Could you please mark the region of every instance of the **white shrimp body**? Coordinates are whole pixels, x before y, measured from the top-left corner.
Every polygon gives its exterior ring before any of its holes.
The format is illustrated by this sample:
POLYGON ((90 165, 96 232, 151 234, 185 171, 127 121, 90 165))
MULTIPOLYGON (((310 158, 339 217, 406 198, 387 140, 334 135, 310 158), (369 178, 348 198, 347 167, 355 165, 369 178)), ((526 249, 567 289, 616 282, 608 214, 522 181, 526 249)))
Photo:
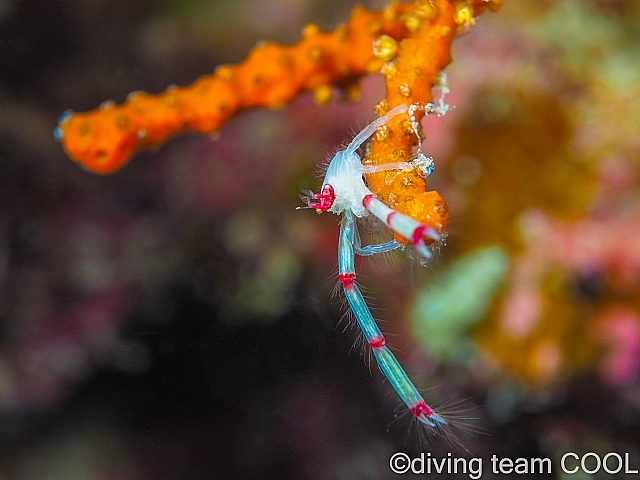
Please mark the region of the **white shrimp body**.
POLYGON ((329 210, 337 215, 349 211, 359 218, 367 216, 368 212, 364 206, 363 201, 366 196, 373 193, 366 186, 363 179, 364 167, 359 156, 356 153, 349 150, 344 150, 336 153, 327 170, 323 184, 323 190, 328 185, 332 186, 335 196, 333 204, 329 210))

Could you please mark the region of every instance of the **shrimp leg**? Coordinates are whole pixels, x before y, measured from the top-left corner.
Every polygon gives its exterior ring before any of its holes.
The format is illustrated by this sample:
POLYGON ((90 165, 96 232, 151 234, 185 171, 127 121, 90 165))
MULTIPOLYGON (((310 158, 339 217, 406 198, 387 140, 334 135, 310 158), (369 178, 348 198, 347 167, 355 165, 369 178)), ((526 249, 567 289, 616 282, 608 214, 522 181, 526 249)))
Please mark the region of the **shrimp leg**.
POLYGON ((341 225, 339 243, 339 278, 343 286, 346 298, 368 343, 372 348, 376 359, 381 370, 400 397, 418 420, 428 426, 436 428, 440 425, 447 425, 446 421, 427 405, 424 399, 410 380, 392 353, 385 344, 385 339, 372 316, 360 291, 355 283, 354 250, 357 234, 353 217, 350 212, 345 212, 341 225))

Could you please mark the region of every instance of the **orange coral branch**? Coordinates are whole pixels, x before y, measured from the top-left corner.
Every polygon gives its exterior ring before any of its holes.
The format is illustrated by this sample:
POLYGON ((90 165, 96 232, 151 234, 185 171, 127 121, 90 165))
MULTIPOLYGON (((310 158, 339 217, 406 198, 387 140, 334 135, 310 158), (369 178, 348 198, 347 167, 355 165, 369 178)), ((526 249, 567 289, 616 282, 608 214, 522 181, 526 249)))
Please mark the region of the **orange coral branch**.
MULTIPOLYGON (((432 100, 431 90, 441 71, 451 60, 450 50, 455 31, 468 29, 482 10, 499 8, 502 0, 422 0, 411 3, 392 2, 381 12, 370 12, 359 6, 355 7, 347 24, 336 28, 333 32, 322 32, 313 24, 305 26, 299 43, 288 47, 270 43, 258 44, 242 64, 220 66, 212 76, 205 76, 186 88, 170 88, 157 96, 134 91, 122 106, 107 102, 92 112, 64 114, 56 131, 70 157, 97 173, 111 173, 126 164, 132 154, 140 148, 159 144, 178 131, 191 130, 207 133, 213 132, 242 108, 259 107, 278 108, 291 101, 300 91, 314 91, 317 103, 327 103, 331 97, 330 84, 350 85, 365 74, 379 72, 385 76, 387 96, 375 109, 380 116, 399 104, 424 106, 432 100)), ((435 192, 426 192, 425 179, 415 172, 388 171, 367 175, 368 186, 387 204, 425 224, 444 230, 448 217, 447 203, 435 192)), ((416 133, 408 120, 393 119, 374 136, 366 163, 377 164, 407 160, 417 142, 416 133)), ((418 110, 414 113, 418 124, 424 112, 418 110)))
MULTIPOLYGON (((441 71, 451 60, 450 50, 455 31, 459 24, 467 25, 472 22, 473 17, 468 10, 461 16, 461 7, 469 9, 474 8, 466 2, 457 2, 455 7, 449 2, 444 0, 428 2, 423 10, 431 18, 429 22, 423 21, 413 36, 402 41, 394 63, 387 62, 380 67, 385 79, 387 98, 377 105, 378 114, 384 114, 388 109, 400 104, 415 104, 424 105, 432 101, 432 88, 437 82, 441 71)), ((367 174, 367 184, 387 205, 439 231, 445 231, 448 219, 448 207, 438 192, 426 190, 426 180, 415 171, 396 171, 367 174)), ((410 122, 405 119, 396 119, 388 124, 386 130, 379 130, 370 145, 370 151, 364 163, 375 164, 406 161, 418 139, 410 122)), ((415 118, 418 124, 425 112, 416 110, 415 118)))
MULTIPOLYGON (((64 115, 56 132, 69 156, 96 173, 110 173, 122 167, 138 149, 159 144, 176 132, 191 130, 207 133, 215 131, 228 119, 243 108, 258 107, 278 108, 291 101, 300 91, 313 90, 319 103, 330 100, 329 84, 353 82, 357 77, 380 70, 383 62, 372 50, 372 42, 384 34, 396 40, 407 39, 400 46, 397 78, 416 86, 408 97, 397 91, 397 80, 388 79, 388 104, 410 103, 414 100, 427 101, 430 97, 429 90, 434 74, 448 63, 450 42, 455 28, 453 7, 448 1, 436 0, 427 3, 392 4, 381 12, 370 12, 358 6, 354 9, 347 24, 327 33, 320 32, 314 24, 304 28, 301 42, 287 48, 273 43, 264 43, 257 46, 242 64, 220 66, 213 75, 204 77, 186 88, 170 88, 157 96, 134 91, 122 106, 106 101, 99 109, 86 113, 72 113, 64 115), (407 70, 421 68, 426 82, 415 82, 409 78, 417 75, 407 70), (406 61, 415 47, 421 52, 419 58, 406 61)), ((476 0, 473 5, 462 1, 456 4, 479 10, 487 6, 495 6, 499 0, 476 0)))
MULTIPOLYGON (((70 156, 97 173, 110 173, 121 167, 137 149, 163 142, 168 136, 185 129, 208 133, 214 131, 242 108, 259 107, 278 108, 291 101, 299 92, 318 88, 367 73, 367 66, 372 59, 371 43, 381 32, 401 39, 409 33, 399 19, 385 20, 383 13, 372 13, 356 6, 348 23, 330 33, 322 33, 312 24, 304 28, 302 41, 293 46, 285 47, 272 43, 259 44, 242 64, 234 66, 220 66, 212 76, 203 77, 189 87, 170 89, 158 95, 152 95, 134 92, 123 105, 118 106, 108 103, 92 112, 73 114, 60 124, 64 147, 70 156)), ((409 5, 403 5, 402 10, 408 10, 409 5)))
MULTIPOLYGON (((451 60, 451 46, 456 29, 467 29, 475 22, 475 18, 486 6, 496 10, 501 5, 500 1, 451 2, 446 0, 432 0, 421 4, 414 4, 415 9, 403 14, 393 3, 385 11, 387 18, 404 18, 405 24, 414 33, 401 42, 393 62, 382 63, 380 72, 384 75, 387 95, 375 108, 380 116, 397 105, 426 105, 432 101, 432 87, 438 82, 440 73, 451 60)), ((369 186, 385 204, 439 231, 444 231, 447 225, 449 212, 445 200, 436 192, 426 190, 426 179, 417 172, 395 170, 366 175, 369 186)), ((409 158, 418 139, 410 121, 399 118, 389 122, 384 129, 379 129, 370 146, 369 154, 363 163, 372 165, 405 161, 409 158)), ((424 111, 416 110, 414 117, 418 124, 424 115, 424 111)), ((400 242, 406 240, 395 235, 400 242)))

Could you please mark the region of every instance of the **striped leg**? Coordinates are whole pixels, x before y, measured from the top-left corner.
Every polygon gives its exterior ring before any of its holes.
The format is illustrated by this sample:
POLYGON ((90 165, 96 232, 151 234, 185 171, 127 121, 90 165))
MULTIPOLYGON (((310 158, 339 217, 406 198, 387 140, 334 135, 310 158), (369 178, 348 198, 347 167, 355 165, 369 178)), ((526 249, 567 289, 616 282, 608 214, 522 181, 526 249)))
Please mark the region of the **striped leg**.
POLYGON ((424 400, 389 349, 385 345, 385 340, 370 312, 362 295, 355 283, 354 252, 354 247, 357 234, 352 214, 348 212, 344 215, 341 225, 339 245, 339 278, 343 286, 346 297, 360 327, 373 351, 380 368, 400 397, 419 421, 429 426, 434 427, 447 424, 424 400))
POLYGON ((437 242, 442 239, 442 235, 433 228, 425 225, 389 207, 376 198, 375 194, 369 194, 364 197, 363 202, 364 207, 384 223, 395 232, 407 239, 412 241, 419 253, 427 259, 432 257, 432 254, 429 250, 425 241, 425 237, 429 239, 437 242))

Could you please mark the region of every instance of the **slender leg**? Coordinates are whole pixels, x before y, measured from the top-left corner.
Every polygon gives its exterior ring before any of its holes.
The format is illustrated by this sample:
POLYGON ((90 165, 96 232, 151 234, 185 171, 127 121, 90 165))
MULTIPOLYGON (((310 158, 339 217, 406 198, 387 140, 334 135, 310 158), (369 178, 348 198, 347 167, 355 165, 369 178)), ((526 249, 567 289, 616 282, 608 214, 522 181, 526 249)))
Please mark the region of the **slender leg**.
POLYGON ((342 283, 346 297, 360 327, 373 351, 380 368, 400 397, 419 421, 431 427, 447 424, 432 408, 428 406, 391 352, 385 345, 385 340, 370 312, 362 295, 355 283, 354 252, 355 239, 357 235, 351 212, 346 212, 341 223, 339 245, 339 278, 342 283))
POLYGON ((395 162, 393 163, 388 163, 377 165, 363 165, 363 173, 367 174, 390 170, 404 170, 409 171, 414 169, 414 167, 411 163, 407 162, 395 162))
POLYGON ((425 178, 433 172, 434 168, 433 157, 427 157, 421 152, 419 151, 411 156, 407 162, 395 162, 376 165, 363 165, 362 170, 362 174, 368 174, 391 170, 400 170, 409 171, 416 170, 419 175, 425 178))
POLYGON ((405 105, 399 105, 392 109, 385 115, 378 118, 373 122, 367 126, 360 132, 354 138, 345 151, 347 154, 351 154, 355 153, 359 146, 367 140, 381 126, 385 124, 394 116, 408 111, 408 107, 405 105))
POLYGON ((395 240, 381 244, 364 246, 364 247, 361 246, 359 236, 356 231, 354 245, 354 250, 357 255, 364 256, 371 256, 377 254, 386 253, 394 250, 401 247, 403 245, 401 243, 395 240))

